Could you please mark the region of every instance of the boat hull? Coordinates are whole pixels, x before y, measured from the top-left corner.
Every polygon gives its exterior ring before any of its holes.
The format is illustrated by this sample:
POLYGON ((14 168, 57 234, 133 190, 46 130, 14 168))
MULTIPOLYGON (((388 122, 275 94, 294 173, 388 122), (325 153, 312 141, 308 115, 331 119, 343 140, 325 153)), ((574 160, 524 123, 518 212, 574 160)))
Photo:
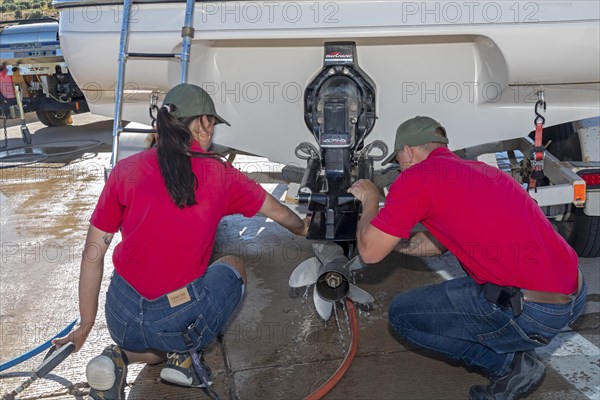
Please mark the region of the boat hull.
MULTIPOLYGON (((305 165, 294 154, 295 146, 304 141, 316 143, 304 120, 304 90, 323 64, 324 42, 355 41, 359 66, 376 85, 377 121, 366 142, 378 139, 392 145, 397 125, 416 115, 428 115, 437 119, 447 128, 451 148, 457 149, 524 136, 532 130, 537 89, 543 85, 548 106, 546 117, 548 126, 600 115, 600 6, 596 2, 576 1, 567 7, 560 2, 529 2, 525 4, 505 2, 475 2, 454 3, 454 9, 446 8, 439 2, 367 1, 301 2, 229 2, 197 3, 188 81, 204 87, 212 96, 221 115, 231 123, 231 127, 219 125, 215 134, 215 143, 287 164, 305 165)), ((61 46, 72 73, 85 94, 91 111, 99 115, 113 116, 122 7, 117 5, 59 1, 61 46)), ((185 3, 176 2, 136 3, 132 18, 129 50, 137 52, 177 52, 181 50, 180 30, 184 19, 185 3)), ((129 60, 126 69, 123 120, 149 124, 148 101, 149 90, 164 92, 179 82, 180 65, 178 61, 150 60, 129 60)))

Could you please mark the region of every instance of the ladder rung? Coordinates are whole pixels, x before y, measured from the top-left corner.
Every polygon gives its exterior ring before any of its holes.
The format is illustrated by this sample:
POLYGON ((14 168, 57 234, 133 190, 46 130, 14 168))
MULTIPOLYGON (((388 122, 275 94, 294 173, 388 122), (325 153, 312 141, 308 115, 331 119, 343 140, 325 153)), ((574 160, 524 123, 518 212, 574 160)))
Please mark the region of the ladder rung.
POLYGON ((164 59, 179 58, 182 56, 181 55, 177 53, 127 53, 127 57, 130 58, 162 58, 164 59))
POLYGON ((156 130, 155 129, 135 128, 123 128, 119 131, 123 132, 136 133, 141 133, 152 134, 156 133, 156 130))
POLYGON ((195 5, 197 0, 185 0, 185 15, 184 22, 181 33, 182 43, 181 53, 156 53, 128 52, 128 40, 130 33, 130 25, 132 14, 132 8, 136 0, 123 0, 123 15, 120 33, 118 65, 118 72, 115 93, 115 111, 113 121, 113 149, 111 157, 111 166, 113 166, 118 162, 119 150, 120 132, 125 132, 147 134, 156 134, 156 129, 126 128, 121 126, 123 121, 122 116, 125 87, 125 68, 128 58, 133 59, 177 60, 181 63, 180 78, 180 83, 187 83, 191 44, 194 35, 193 20, 195 5))

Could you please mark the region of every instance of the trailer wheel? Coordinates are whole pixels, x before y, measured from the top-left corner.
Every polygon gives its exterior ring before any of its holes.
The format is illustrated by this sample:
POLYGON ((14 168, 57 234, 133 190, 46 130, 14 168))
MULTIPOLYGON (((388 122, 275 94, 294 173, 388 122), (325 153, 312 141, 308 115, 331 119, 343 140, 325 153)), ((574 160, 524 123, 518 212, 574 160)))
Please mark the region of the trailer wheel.
POLYGON ((61 110, 59 111, 36 111, 37 116, 40 122, 49 127, 61 126, 65 126, 68 122, 71 115, 71 111, 67 110, 61 110))
POLYGON ((558 231, 576 251, 580 257, 600 257, 600 217, 596 216, 591 216, 585 215, 581 209, 574 209, 571 215, 567 221, 562 221, 557 223, 558 231))
MULTIPOLYGON (((567 219, 556 223, 558 231, 576 251, 580 257, 600 257, 600 217, 596 216, 589 216, 584 213, 582 209, 572 207, 571 213, 567 219)), ((580 141, 576 131, 571 123, 567 123, 547 128, 543 130, 543 143, 547 143, 550 139, 552 142, 548 147, 548 151, 562 161, 581 161, 582 157, 580 141)))

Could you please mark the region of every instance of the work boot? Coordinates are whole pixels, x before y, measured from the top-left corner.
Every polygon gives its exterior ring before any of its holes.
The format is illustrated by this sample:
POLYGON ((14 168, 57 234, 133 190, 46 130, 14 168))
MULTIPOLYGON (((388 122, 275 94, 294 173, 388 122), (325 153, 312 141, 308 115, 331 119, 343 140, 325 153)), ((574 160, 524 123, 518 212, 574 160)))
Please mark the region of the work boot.
POLYGON ((124 389, 126 384, 127 366, 127 359, 121 348, 116 345, 110 345, 104 349, 101 355, 94 357, 88 364, 86 370, 87 381, 91 388, 89 398, 96 400, 121 400, 125 399, 124 389))
POLYGON ((518 399, 520 395, 524 395, 533 390, 542 379, 544 374, 545 368, 544 364, 536 357, 533 351, 515 353, 511 370, 505 375, 501 377, 491 379, 490 385, 478 385, 471 387, 469 395, 470 400, 514 400, 518 399))
MULTIPOLYGON (((189 353, 168 353, 168 358, 166 366, 161 371, 160 376, 162 380, 182 386, 203 388, 206 387, 194 370, 192 359, 189 353)), ((209 386, 212 384, 212 374, 210 368, 206 365, 202 353, 199 352, 200 362, 205 371, 209 386)))

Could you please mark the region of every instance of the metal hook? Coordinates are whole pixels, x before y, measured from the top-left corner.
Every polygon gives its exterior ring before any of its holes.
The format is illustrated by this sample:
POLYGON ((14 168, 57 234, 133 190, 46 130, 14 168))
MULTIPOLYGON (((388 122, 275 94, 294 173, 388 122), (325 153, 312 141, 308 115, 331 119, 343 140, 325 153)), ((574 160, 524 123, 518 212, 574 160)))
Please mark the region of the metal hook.
POLYGON ((538 112, 538 107, 541 106, 543 107, 543 110, 545 113, 547 104, 544 98, 544 90, 539 90, 537 94, 538 94, 538 100, 535 105, 535 113, 536 117, 534 121, 535 126, 536 125, 540 122, 543 126, 545 123, 545 117, 538 112))
POLYGON ((158 109, 157 102, 158 104, 158 92, 154 91, 150 94, 149 101, 149 113, 151 120, 151 126, 156 129, 156 116, 158 109))

